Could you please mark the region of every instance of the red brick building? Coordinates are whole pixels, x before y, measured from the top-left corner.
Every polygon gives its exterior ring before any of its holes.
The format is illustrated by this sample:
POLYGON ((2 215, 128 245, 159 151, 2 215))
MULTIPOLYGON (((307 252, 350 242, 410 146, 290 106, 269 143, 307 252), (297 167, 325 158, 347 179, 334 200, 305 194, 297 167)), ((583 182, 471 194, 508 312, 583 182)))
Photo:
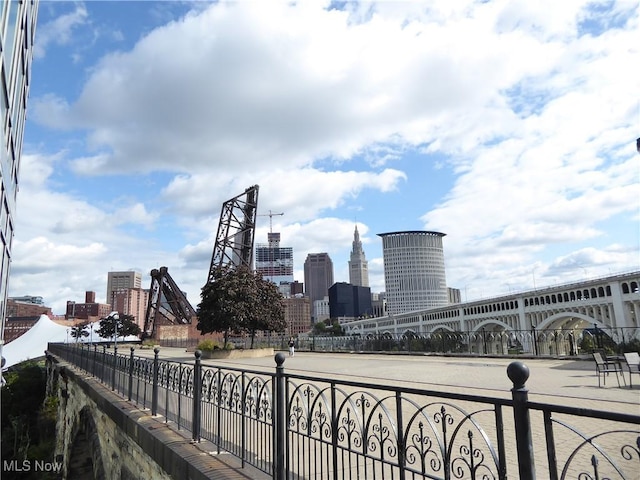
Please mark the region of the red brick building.
POLYGON ((9 298, 7 301, 7 317, 31 317, 45 315, 52 317, 52 312, 50 308, 40 304, 19 301, 9 298))
POLYGON ((309 297, 304 297, 300 295, 299 296, 284 298, 285 312, 285 317, 287 324, 286 336, 296 336, 302 333, 308 332, 311 328, 310 301, 309 297))
POLYGON ((111 305, 98 303, 95 302, 95 292, 91 291, 87 291, 85 295, 85 303, 78 303, 70 301, 67 302, 65 317, 70 320, 74 320, 78 319, 83 320, 96 321, 106 317, 111 313, 112 309, 111 305))

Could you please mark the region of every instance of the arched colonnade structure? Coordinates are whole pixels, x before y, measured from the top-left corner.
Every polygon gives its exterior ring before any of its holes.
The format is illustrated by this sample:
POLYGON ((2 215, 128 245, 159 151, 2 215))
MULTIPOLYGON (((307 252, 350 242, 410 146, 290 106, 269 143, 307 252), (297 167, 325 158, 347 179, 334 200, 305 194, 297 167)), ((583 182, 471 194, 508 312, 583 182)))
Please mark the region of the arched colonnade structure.
POLYGON ((577 346, 583 335, 608 336, 616 343, 627 342, 635 338, 640 340, 640 270, 610 276, 516 293, 498 297, 425 310, 354 321, 343 325, 348 335, 364 338, 385 336, 410 339, 421 337, 443 342, 457 339, 467 344, 471 353, 507 353, 510 348, 518 347, 521 352, 540 354, 577 354, 577 346))

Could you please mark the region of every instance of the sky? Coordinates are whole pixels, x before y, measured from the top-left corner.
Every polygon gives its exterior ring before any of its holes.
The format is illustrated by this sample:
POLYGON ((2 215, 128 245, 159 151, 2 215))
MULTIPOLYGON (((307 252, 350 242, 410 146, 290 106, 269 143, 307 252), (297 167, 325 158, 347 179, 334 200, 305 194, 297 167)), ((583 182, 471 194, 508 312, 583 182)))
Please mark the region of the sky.
POLYGON ((239 1, 232 2, 126 1, 40 1, 16 212, 9 296, 40 295, 55 314, 63 314, 67 301, 84 302, 85 291, 95 291, 97 301, 105 302, 107 271, 135 270, 143 273, 143 288, 150 287, 150 271, 164 265, 195 308, 208 275, 222 203, 253 185, 260 185, 255 243, 266 243, 271 217, 273 232, 281 232, 281 245, 294 248, 294 279, 304 282, 303 265, 308 253, 327 252, 333 260, 335 281, 348 281, 348 262, 356 224, 368 259, 372 292, 385 291, 381 233, 410 230, 442 231, 448 286, 460 290, 463 302, 640 269, 640 159, 635 142, 640 135, 639 6, 637 1, 538 0, 433 0, 417 2, 239 1))

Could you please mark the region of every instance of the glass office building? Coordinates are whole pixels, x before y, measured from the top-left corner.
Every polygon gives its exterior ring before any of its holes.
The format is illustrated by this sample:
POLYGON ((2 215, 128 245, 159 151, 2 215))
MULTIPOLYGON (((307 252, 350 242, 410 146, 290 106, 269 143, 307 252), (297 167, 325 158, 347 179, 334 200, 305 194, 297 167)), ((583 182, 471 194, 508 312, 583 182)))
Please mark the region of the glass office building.
POLYGON ((23 142, 23 137, 26 115, 26 106, 31 80, 30 76, 38 5, 38 0, 3 0, 0 7, 0 103, 3 132, 1 137, 0 158, 0 240, 1 252, 0 275, 0 317, 2 321, 2 340, 3 342, 6 311, 7 289, 11 260, 11 249, 14 232, 14 216, 18 186, 18 178, 23 142))

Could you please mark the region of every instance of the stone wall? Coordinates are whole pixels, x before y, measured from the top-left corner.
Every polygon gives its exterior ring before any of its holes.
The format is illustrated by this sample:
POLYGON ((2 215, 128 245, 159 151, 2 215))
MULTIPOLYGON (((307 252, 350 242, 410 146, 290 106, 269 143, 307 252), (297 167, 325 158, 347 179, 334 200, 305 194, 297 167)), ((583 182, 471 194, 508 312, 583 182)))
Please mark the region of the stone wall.
MULTIPOLYGON (((115 393, 106 385, 47 354, 48 388, 57 392, 59 399, 57 427, 56 461, 63 463, 63 479, 83 478, 133 480, 160 480, 179 479, 202 480, 214 478, 214 471, 220 474, 220 468, 229 468, 210 456, 211 446, 204 443, 193 443, 191 439, 170 428, 162 417, 153 417, 150 412, 141 410, 115 393)), ((234 470, 234 478, 254 478, 234 470)))
POLYGON ((136 413, 127 402, 107 389, 93 378, 78 374, 63 365, 59 370, 58 385, 60 402, 58 411, 56 455, 63 457, 63 478, 75 478, 81 474, 87 474, 89 469, 93 471, 92 477, 98 479, 152 479, 167 480, 171 478, 127 433, 128 428, 134 431, 147 428, 155 421, 147 414, 136 413), (95 387, 105 398, 104 402, 86 390, 95 387))

